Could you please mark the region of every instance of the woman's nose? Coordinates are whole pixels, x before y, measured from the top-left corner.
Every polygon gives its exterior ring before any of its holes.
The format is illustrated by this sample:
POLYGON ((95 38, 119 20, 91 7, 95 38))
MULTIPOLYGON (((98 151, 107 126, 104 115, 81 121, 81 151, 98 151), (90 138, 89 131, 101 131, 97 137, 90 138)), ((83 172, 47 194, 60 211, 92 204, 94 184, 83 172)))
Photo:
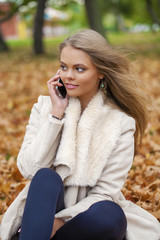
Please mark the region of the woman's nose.
POLYGON ((74 79, 74 73, 72 69, 68 69, 65 73, 65 78, 68 79, 74 79))

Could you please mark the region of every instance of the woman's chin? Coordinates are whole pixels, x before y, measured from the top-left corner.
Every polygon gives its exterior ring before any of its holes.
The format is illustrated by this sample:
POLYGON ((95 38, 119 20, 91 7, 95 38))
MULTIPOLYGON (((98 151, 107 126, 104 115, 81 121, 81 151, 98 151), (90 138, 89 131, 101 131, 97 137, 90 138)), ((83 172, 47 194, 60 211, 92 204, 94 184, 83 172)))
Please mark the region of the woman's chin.
POLYGON ((78 94, 74 92, 68 91, 67 90, 67 95, 70 97, 78 97, 78 94))

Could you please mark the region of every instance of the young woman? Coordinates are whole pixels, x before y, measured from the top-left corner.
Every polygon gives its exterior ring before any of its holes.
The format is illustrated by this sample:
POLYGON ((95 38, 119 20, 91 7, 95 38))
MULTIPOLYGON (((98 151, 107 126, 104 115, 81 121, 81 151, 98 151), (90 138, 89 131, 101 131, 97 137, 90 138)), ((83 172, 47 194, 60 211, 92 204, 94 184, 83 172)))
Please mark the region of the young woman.
POLYGON ((132 165, 134 155, 143 135, 147 122, 147 117, 145 105, 145 99, 139 92, 138 86, 130 70, 130 66, 126 58, 114 51, 100 34, 92 30, 84 30, 66 39, 60 46, 60 69, 55 76, 48 81, 49 96, 40 96, 37 102, 33 107, 23 144, 18 156, 18 167, 23 176, 31 181, 10 206, 4 216, 1 227, 2 235, 2 240, 9 240, 16 236, 20 240, 62 240, 66 239, 73 240, 112 240, 160 240, 160 224, 151 214, 131 202, 126 200, 122 194, 121 189, 127 177, 127 173, 132 165), (57 86, 62 87, 58 80, 60 76, 66 88, 67 96, 62 99, 57 93, 57 86), (20 229, 20 233, 16 232, 20 229))

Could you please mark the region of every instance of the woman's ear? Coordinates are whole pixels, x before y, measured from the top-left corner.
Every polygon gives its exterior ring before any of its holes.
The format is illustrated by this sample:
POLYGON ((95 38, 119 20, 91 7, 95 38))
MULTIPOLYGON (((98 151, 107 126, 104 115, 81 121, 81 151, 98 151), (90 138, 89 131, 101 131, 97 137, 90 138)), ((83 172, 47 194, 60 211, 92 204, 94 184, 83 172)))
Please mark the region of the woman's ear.
POLYGON ((104 75, 103 74, 99 74, 99 78, 101 81, 104 77, 104 75))

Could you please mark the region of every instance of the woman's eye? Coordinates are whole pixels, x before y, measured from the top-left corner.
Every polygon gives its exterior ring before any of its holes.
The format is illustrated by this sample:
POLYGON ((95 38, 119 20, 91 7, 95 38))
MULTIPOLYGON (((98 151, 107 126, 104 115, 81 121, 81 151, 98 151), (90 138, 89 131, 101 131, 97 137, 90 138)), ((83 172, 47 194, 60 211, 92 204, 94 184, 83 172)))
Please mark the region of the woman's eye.
POLYGON ((60 67, 63 71, 67 69, 65 65, 61 65, 60 67))
POLYGON ((85 69, 81 67, 77 67, 76 69, 78 72, 82 72, 86 70, 85 69))

